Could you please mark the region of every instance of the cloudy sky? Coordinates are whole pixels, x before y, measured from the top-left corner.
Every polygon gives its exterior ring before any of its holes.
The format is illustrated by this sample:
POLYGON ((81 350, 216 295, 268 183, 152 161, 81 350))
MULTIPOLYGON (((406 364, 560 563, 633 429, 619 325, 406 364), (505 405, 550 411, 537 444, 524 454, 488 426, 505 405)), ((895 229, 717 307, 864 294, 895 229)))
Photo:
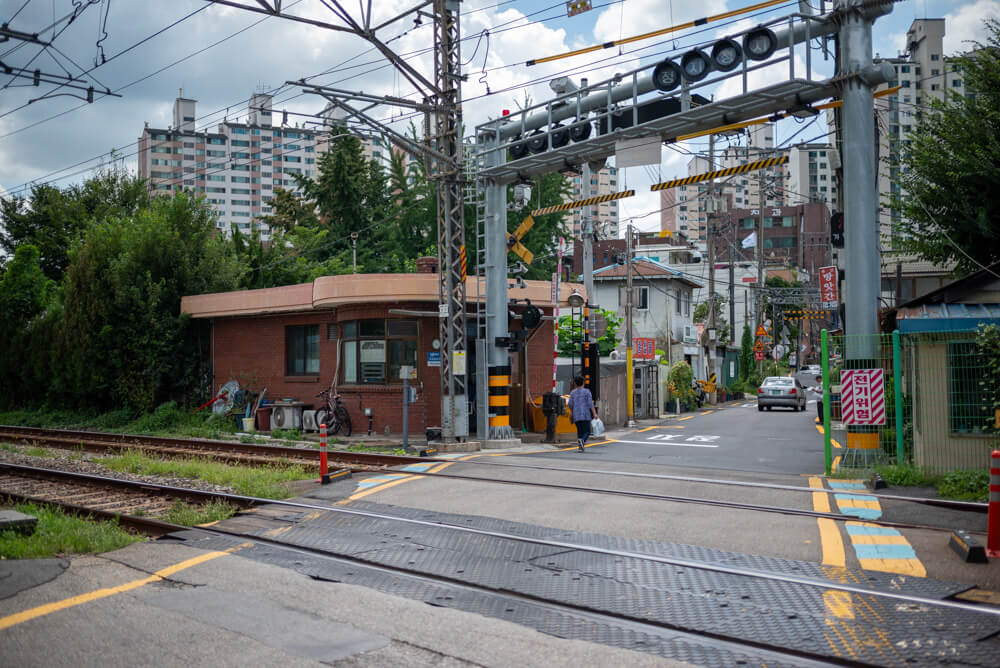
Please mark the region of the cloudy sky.
MULTIPOLYGON (((32 182, 69 183, 80 180, 113 154, 133 166, 136 142, 145 122, 156 128, 170 125, 173 102, 179 91, 197 100, 197 128, 212 128, 224 118, 244 118, 249 94, 261 90, 275 93, 274 109, 293 111, 288 120, 301 123, 322 107, 321 101, 284 82, 306 78, 312 83, 369 93, 409 96, 414 90, 368 43, 350 34, 272 18, 198 0, 76 0, 83 8, 71 22, 73 0, 0 0, 0 22, 54 44, 48 48, 12 40, 0 43, 0 64, 29 71, 87 79, 97 90, 109 89, 122 97, 96 95, 93 105, 75 96, 87 93, 49 83, 34 87, 31 80, 0 74, 0 193, 23 194, 32 182)), ((551 97, 546 81, 556 76, 587 77, 591 83, 681 53, 694 45, 794 11, 794 1, 751 15, 661 37, 528 68, 525 61, 632 36, 756 3, 751 0, 593 0, 594 10, 571 18, 565 16, 565 3, 528 0, 462 0, 462 67, 468 78, 463 87, 465 125, 469 128, 506 110, 551 97)), ((892 57, 904 48, 905 32, 914 18, 947 18, 945 53, 963 50, 968 40, 982 38, 984 16, 1000 16, 1000 0, 904 0, 874 25, 874 51, 892 57)), ((633 221, 641 230, 659 229, 658 196, 648 192, 648 183, 684 175, 691 154, 707 150, 704 141, 664 147, 660 166, 623 169, 619 187, 635 187, 640 194, 621 203, 622 222, 633 221)), ((416 25, 411 15, 377 32, 381 39, 431 78, 430 46, 434 40, 428 19, 416 25)), ((820 118, 806 129, 790 120, 779 123, 776 143, 821 140, 827 131, 820 118)), ((317 0, 284 0, 285 11, 339 25, 345 24, 317 0)), ((416 0, 375 0, 375 25, 418 4, 416 0)), ((388 107, 374 115, 403 128, 409 121, 388 107)), ((721 96, 737 92, 735 81, 708 92, 721 96)), ((750 84, 771 82, 782 74, 762 73, 750 84)), ((356 20, 363 3, 343 2, 356 20)), ((818 67, 829 75, 831 66, 820 59, 818 67)))

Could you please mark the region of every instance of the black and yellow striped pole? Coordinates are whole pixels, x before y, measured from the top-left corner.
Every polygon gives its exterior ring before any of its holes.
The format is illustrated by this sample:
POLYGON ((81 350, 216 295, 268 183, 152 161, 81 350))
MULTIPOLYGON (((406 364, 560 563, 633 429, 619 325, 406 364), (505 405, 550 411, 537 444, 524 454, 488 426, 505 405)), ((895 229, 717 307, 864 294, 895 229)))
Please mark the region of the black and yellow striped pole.
POLYGON ((654 184, 650 187, 650 191, 658 191, 692 184, 716 178, 722 178, 757 170, 764 169, 784 164, 789 160, 788 156, 780 156, 756 161, 720 170, 717 170, 660 183, 654 184))
POLYGON ((511 368, 509 364, 504 366, 489 366, 489 373, 488 386, 489 398, 488 402, 489 408, 489 426, 499 428, 510 428, 510 398, 509 393, 511 368))
POLYGON ((567 211, 573 209, 626 198, 631 197, 635 195, 635 190, 622 191, 622 192, 607 194, 547 207, 537 209, 531 212, 531 216, 538 216, 547 214, 567 211))

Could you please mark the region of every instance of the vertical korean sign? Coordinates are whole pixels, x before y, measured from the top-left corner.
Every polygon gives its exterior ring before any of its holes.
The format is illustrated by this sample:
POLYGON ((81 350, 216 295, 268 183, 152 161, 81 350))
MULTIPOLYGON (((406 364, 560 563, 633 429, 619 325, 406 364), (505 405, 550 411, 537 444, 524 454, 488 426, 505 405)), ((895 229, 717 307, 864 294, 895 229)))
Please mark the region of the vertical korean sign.
POLYGON ((886 425, 884 373, 882 369, 855 369, 841 371, 841 392, 843 423, 847 425, 886 425))
POLYGON ((838 270, 836 266, 828 266, 819 269, 820 289, 822 308, 827 309, 833 309, 838 307, 838 270))

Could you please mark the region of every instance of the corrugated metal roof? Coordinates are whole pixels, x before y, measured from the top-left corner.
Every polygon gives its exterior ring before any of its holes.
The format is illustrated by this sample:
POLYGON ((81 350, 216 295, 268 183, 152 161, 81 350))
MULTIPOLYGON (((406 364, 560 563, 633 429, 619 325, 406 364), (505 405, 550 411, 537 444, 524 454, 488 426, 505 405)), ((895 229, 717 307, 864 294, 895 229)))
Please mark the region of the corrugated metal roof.
POLYGON ((899 308, 896 315, 899 331, 904 332, 959 331, 974 330, 980 323, 1000 325, 1000 304, 983 304, 944 303, 940 304, 921 305, 899 308))

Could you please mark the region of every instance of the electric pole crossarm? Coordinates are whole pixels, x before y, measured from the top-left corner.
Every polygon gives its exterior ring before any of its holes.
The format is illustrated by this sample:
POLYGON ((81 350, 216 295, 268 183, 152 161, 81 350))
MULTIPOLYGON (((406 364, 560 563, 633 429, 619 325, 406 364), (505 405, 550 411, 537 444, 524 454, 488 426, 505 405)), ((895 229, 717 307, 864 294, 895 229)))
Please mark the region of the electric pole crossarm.
MULTIPOLYGON (((369 42, 385 56, 416 89, 424 97, 440 94, 440 89, 406 61, 394 52, 384 43, 374 36, 376 32, 358 24, 336 0, 320 0, 324 5, 348 25, 339 25, 305 17, 286 13, 282 10, 280 0, 269 2, 265 0, 256 0, 258 7, 234 0, 204 0, 211 3, 234 7, 243 10, 316 26, 326 29, 355 34, 369 42)), ((413 11, 409 11, 389 21, 389 23, 413 11)), ((366 26, 370 19, 370 9, 368 18, 364 19, 366 26)), ((422 3, 421 7, 428 3, 422 3)))
POLYGON ((11 39, 16 39, 25 42, 36 44, 47 47, 51 45, 51 42, 46 42, 40 39, 37 33, 33 34, 11 29, 5 24, 0 27, 0 43, 9 41, 11 39))
POLYGON ((262 0, 256 0, 257 7, 233 0, 204 0, 210 3, 233 7, 242 10, 315 26, 330 30, 355 33, 354 29, 310 18, 283 13, 280 0, 275 0, 272 5, 262 0))
MULTIPOLYGON (((428 16, 421 11, 422 10, 429 5, 433 4, 433 0, 425 0, 425 1, 410 9, 405 11, 394 17, 376 26, 372 32, 375 32, 384 28, 414 13, 418 13, 418 19, 421 14, 428 16)), ((369 0, 369 6, 371 4, 369 0)))
POLYGON ((381 96, 311 84, 301 79, 297 81, 286 81, 287 85, 301 86, 304 92, 323 95, 330 94, 346 100, 369 102, 376 104, 388 104, 426 113, 433 110, 433 106, 402 98, 387 95, 381 96))
POLYGON ((412 155, 418 155, 442 161, 447 160, 447 157, 426 145, 415 141, 399 133, 387 125, 377 120, 360 110, 355 109, 334 96, 328 95, 322 92, 303 89, 306 93, 315 92, 328 100, 331 104, 344 111, 349 118, 355 118, 382 133, 393 143, 412 155))

